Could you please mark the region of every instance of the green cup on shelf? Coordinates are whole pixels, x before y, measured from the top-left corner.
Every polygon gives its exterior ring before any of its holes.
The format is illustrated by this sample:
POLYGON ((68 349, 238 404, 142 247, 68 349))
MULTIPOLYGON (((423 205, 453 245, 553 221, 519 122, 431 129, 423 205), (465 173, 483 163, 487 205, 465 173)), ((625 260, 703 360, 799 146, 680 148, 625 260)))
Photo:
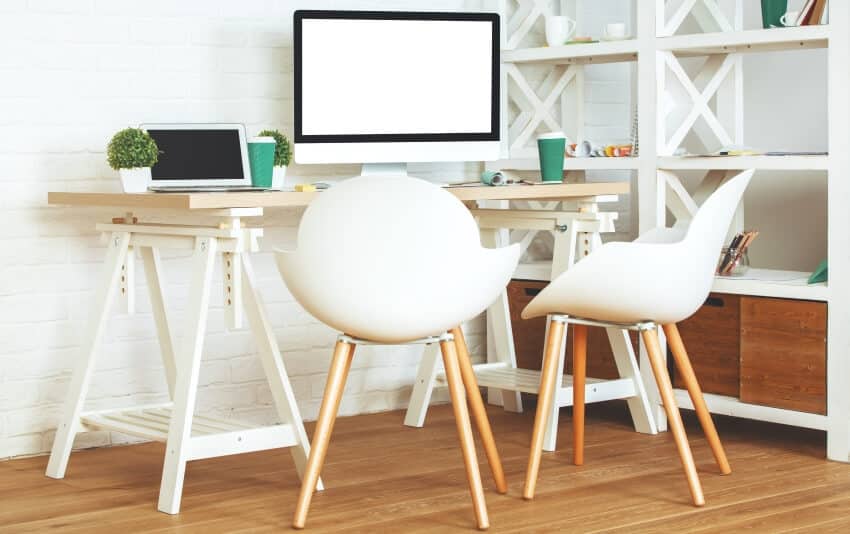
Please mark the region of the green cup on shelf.
POLYGON ((258 187, 265 187, 269 188, 272 184, 275 149, 276 144, 274 138, 270 137, 254 137, 249 139, 248 144, 248 152, 251 174, 251 181, 253 186, 258 187))
POLYGON ((781 19, 788 9, 788 0, 761 0, 761 5, 763 25, 764 28, 785 27, 781 20, 781 19))
POLYGON ((561 132, 554 132, 545 134, 539 136, 537 140, 542 182, 562 182, 566 143, 566 136, 561 132))

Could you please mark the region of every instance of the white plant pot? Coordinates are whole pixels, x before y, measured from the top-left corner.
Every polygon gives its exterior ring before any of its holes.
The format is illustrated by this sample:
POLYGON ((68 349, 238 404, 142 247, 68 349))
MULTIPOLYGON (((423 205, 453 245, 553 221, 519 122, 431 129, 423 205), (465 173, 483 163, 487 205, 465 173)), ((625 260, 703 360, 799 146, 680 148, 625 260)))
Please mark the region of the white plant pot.
POLYGON ((140 168, 123 169, 119 169, 119 173, 124 193, 137 193, 146 192, 151 182, 151 167, 138 167, 140 168))
POLYGON ((273 169, 273 174, 271 186, 271 190, 279 190, 283 189, 287 166, 275 166, 273 169))

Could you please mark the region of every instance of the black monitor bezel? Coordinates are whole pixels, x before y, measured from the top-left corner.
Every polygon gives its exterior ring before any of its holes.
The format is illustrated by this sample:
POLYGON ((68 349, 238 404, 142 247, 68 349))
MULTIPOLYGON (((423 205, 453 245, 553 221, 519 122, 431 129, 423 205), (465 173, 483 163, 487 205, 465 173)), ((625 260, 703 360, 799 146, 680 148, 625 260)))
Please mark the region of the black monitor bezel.
POLYGON ((500 21, 498 13, 467 13, 386 11, 306 10, 296 10, 293 17, 294 87, 294 143, 368 143, 405 142, 453 142, 500 141, 500 21), (302 22, 305 19, 394 20, 420 20, 479 21, 492 22, 491 107, 491 130, 487 132, 405 133, 381 134, 335 134, 305 135, 302 131, 302 112, 301 108, 302 86, 302 22))

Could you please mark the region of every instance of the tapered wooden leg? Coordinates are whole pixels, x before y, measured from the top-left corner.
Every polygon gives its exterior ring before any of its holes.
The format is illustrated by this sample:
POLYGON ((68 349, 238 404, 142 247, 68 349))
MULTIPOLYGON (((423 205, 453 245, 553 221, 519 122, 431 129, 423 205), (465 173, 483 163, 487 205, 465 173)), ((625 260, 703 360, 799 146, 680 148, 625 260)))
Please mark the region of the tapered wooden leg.
POLYGON ((655 329, 641 331, 646 348, 649 360, 668 419, 668 424, 673 435, 688 482, 694 504, 698 506, 704 505, 704 497, 680 414, 674 398, 671 381, 661 351, 657 333, 655 329))
POLYGON ((527 499, 533 499, 540 464, 546 428, 557 385, 556 381, 560 379, 557 375, 558 361, 560 356, 561 340, 563 339, 565 324, 559 321, 550 321, 546 347, 538 395, 538 400, 534 425, 523 497, 527 499))
POLYGON ((456 327, 450 331, 454 337, 458 358, 458 362, 469 404, 480 435, 483 445, 494 479, 497 491, 503 494, 507 493, 507 485, 502 465, 485 408, 470 359, 467 345, 461 327, 456 327))
POLYGON ((293 523, 294 528, 300 529, 304 527, 310 503, 319 477, 338 410, 347 376, 354 353, 354 345, 339 340, 336 345, 316 426, 296 508, 293 523))
POLYGON ((684 381, 697 415, 722 474, 731 474, 731 468, 712 419, 680 335, 676 324, 672 323, 662 326, 678 369, 684 381))
POLYGON ((574 324, 573 329, 573 423, 574 449, 574 464, 578 466, 583 465, 584 457, 585 398, 586 368, 587 330, 587 326, 574 324))
POLYGON ((478 527, 481 531, 489 528, 489 522, 473 437, 465 398, 463 382, 458 362, 458 358, 453 341, 440 341, 447 382, 453 408, 471 494, 478 527))

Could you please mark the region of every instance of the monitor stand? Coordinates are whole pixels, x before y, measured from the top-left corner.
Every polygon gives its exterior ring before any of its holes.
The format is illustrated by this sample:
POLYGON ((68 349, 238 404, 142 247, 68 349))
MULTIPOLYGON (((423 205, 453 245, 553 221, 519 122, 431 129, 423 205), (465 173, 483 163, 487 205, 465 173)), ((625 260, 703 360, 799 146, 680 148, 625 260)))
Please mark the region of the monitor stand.
POLYGON ((408 176, 407 167, 407 163, 363 163, 361 170, 361 176, 408 176))

